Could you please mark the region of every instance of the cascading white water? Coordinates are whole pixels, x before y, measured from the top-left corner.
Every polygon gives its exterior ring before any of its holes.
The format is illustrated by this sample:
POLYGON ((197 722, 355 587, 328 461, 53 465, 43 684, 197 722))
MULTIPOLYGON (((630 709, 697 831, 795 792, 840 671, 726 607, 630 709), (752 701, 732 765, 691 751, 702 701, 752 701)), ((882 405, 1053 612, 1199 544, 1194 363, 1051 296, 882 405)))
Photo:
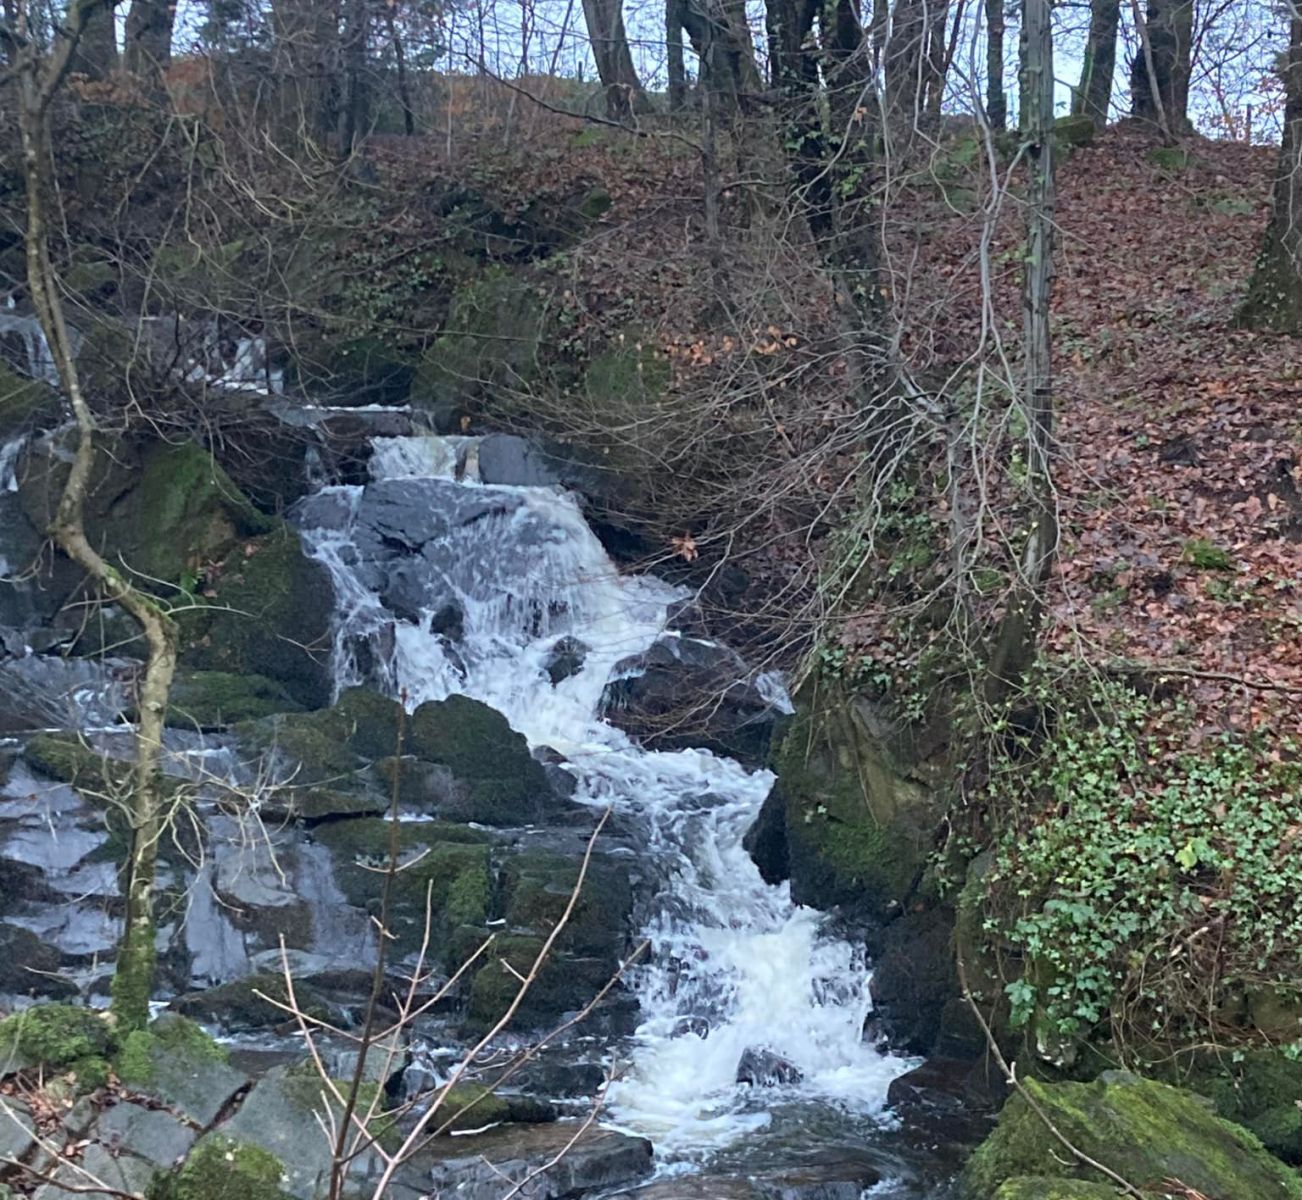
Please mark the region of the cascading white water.
POLYGON ((650 960, 630 973, 644 1018, 633 1039, 631 1067, 609 1089, 607 1114, 654 1139, 661 1157, 688 1157, 725 1146, 768 1120, 763 1105, 775 1096, 813 1098, 872 1114, 882 1110, 889 1081, 909 1065, 864 1045, 861 1028, 869 1006, 867 966, 855 947, 826 933, 820 914, 792 903, 787 885, 766 885, 741 843, 774 779, 702 750, 649 752, 597 716, 601 695, 618 661, 647 649, 664 631, 667 607, 680 593, 657 580, 620 576, 569 494, 553 488, 484 486, 474 482, 473 443, 466 439, 376 439, 370 487, 326 489, 304 505, 298 521, 313 552, 331 570, 338 599, 337 677, 341 685, 367 680, 407 697, 409 705, 462 692, 498 708, 533 745, 559 749, 579 783, 576 798, 597 807, 612 806, 641 825, 662 879, 646 934, 652 944, 650 960), (747 1049, 772 1051, 798 1072, 801 1082, 761 1093, 736 1084, 738 1063, 747 1049), (581 669, 553 685, 546 666, 562 638, 587 648, 581 669), (368 556, 408 537, 399 565, 381 582, 368 556), (440 612, 455 610, 460 626, 454 638, 439 632, 440 612), (400 526, 401 507, 428 527, 414 536, 400 526))
MULTIPOLYGON (((35 317, 21 316, 11 312, 0 313, 0 337, 7 335, 15 337, 22 341, 26 358, 25 371, 32 378, 49 384, 57 388, 60 382, 53 357, 42 327, 35 317)), ((81 340, 74 330, 69 330, 75 352, 81 340)))

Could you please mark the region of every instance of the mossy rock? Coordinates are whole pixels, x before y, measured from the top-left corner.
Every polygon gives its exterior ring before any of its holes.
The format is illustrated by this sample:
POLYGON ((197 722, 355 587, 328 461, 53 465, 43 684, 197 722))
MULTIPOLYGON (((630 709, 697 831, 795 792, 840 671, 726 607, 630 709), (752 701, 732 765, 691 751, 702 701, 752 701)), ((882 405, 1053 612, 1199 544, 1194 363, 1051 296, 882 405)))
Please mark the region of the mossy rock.
POLYGON ((1081 1152, 1103 1163, 1142 1190, 1172 1178, 1205 1194, 1211 1200, 1302 1200, 1302 1178, 1268 1153, 1251 1133, 1215 1115, 1201 1099, 1178 1088, 1118 1073, 1109 1073, 1092 1083, 1044 1083, 1024 1078, 1025 1096, 1017 1092, 1006 1104, 995 1130, 972 1155, 962 1177, 967 1193, 978 1200, 991 1200, 1005 1182, 1025 1175, 1104 1182, 1099 1173, 1070 1159, 1045 1124, 1044 1116, 1081 1152), (1031 1108, 1027 1096, 1040 1108, 1043 1117, 1031 1108))
POLYGON ((1053 132, 1055 144, 1062 148, 1073 149, 1092 144, 1097 134, 1097 129, 1091 117, 1082 114, 1059 117, 1055 120, 1053 132))
POLYGON ((1147 157, 1150 163, 1162 170, 1169 173, 1174 173, 1188 169, 1194 160, 1193 153, 1186 147, 1177 145, 1157 147, 1149 151, 1147 157))
POLYGON ((265 1149, 218 1135, 214 1135, 202 1140, 191 1152, 178 1172, 172 1176, 161 1177, 150 1193, 150 1200, 284 1200, 281 1183, 284 1171, 278 1158, 265 1149))
POLYGON ((1274 1049, 1260 1049, 1247 1052, 1236 1062, 1212 1061, 1210 1071, 1194 1070, 1189 1086, 1211 1097, 1220 1115, 1248 1127, 1277 1156, 1295 1165, 1302 1165, 1302 1062, 1274 1049))
POLYGON ((499 393, 522 392, 537 384, 543 373, 539 357, 545 324, 544 305, 527 279, 502 267, 492 267, 461 286, 452 298, 444 328, 419 365, 411 390, 411 403, 433 411, 441 427, 453 429, 456 414, 475 411, 494 402, 499 393))
POLYGON ((279 682, 260 675, 242 675, 219 671, 177 671, 170 695, 167 719, 168 725, 205 730, 220 729, 239 722, 254 720, 280 713, 296 713, 302 709, 279 682))
MULTIPOLYGON (((579 877, 579 864, 571 857, 546 851, 528 851, 509 857, 502 866, 502 912, 508 927, 548 936, 565 912, 579 877)), ((561 948, 570 952, 613 956, 622 948, 632 904, 632 893, 626 868, 594 856, 575 904, 558 942, 561 948)))
MULTIPOLYGON (((418 951, 426 934, 427 897, 431 922, 429 954, 437 961, 446 964, 454 948, 452 933, 461 926, 482 928, 490 914, 493 892, 489 845, 475 837, 478 831, 436 823, 402 824, 397 828, 401 869, 394 881, 387 927, 399 955, 418 951)), ((385 866, 389 859, 391 826, 383 819, 329 822, 316 832, 317 838, 334 852, 336 881, 348 902, 379 917, 385 866)))
MULTIPOLYGON (((37 995, 53 1000, 64 1000, 76 997, 78 990, 76 985, 61 974, 62 960, 58 951, 29 930, 4 923, 0 928, 0 992, 16 995, 37 995)), ((0 873, 0 909, 6 909, 17 900, 22 890, 11 877, 16 874, 12 864, 6 864, 4 872, 0 873)))
POLYGON ((192 590, 207 566, 225 557, 239 539, 267 534, 273 527, 272 519, 259 512, 242 494, 207 450, 189 441, 175 445, 157 441, 143 449, 138 479, 108 513, 101 533, 105 551, 151 586, 192 590))
POLYGON ((57 392, 47 384, 20 374, 0 359, 0 444, 9 441, 21 433, 55 421, 61 410, 61 400, 57 392))
POLYGON ((484 823, 507 825, 525 823, 539 816, 539 805, 552 798, 545 770, 531 755, 524 737, 512 729, 504 716, 487 705, 465 696, 455 695, 443 701, 433 701, 420 705, 409 719, 407 744, 410 752, 427 762, 447 767, 469 791, 467 812, 450 814, 484 823))
POLYGON ((994 1196, 994 1200, 1116 1200, 1119 1194, 1116 1188, 1108 1184, 1071 1180, 1058 1179, 1042 1176, 1023 1176, 1004 1182, 994 1196))
POLYGON ((29 766, 44 776, 73 786, 91 797, 107 798, 122 796, 130 785, 131 763, 103 755, 75 735, 67 733, 41 733, 31 737, 23 749, 23 756, 29 766))
POLYGON ((57 1069, 104 1059, 110 1050, 111 1030, 104 1014, 87 1008, 61 1004, 47 1004, 32 1007, 0 1020, 0 1069, 39 1065, 57 1069))
POLYGON ((1302 1108, 1297 1101, 1272 1108, 1247 1122, 1247 1128, 1258 1137, 1265 1147, 1282 1160, 1296 1167, 1302 1167, 1302 1108))
POLYGON ((403 352, 377 337, 359 336, 345 339, 329 339, 323 348, 325 352, 317 355, 318 362, 300 364, 299 371, 311 376, 311 385, 318 390, 323 386, 345 404, 401 405, 407 401, 416 371, 414 362, 403 352))
MULTIPOLYGON (((173 1004, 173 1010, 193 1020, 218 1025, 229 1031, 266 1029, 293 1021, 293 1017, 278 1005, 288 1004, 288 990, 281 974, 259 973, 180 997, 173 1004)), ((329 1021, 333 1015, 323 998, 308 984, 295 982, 295 995, 300 1008, 312 1017, 329 1021)))
POLYGON ((517 1123, 544 1123, 555 1119, 556 1113, 550 1105, 525 1097, 496 1095, 490 1088, 475 1083, 459 1083, 449 1089, 431 1126, 445 1134, 450 1134, 483 1128, 488 1125, 512 1122, 517 1123))
MULTIPOLYGON (((613 977, 614 965, 605 958, 581 957, 553 948, 512 1017, 510 1028, 537 1028, 553 1024, 562 1014, 579 1010, 592 1001, 613 977)), ((484 964, 474 974, 467 1009, 467 1021, 470 1027, 479 1030, 490 1028, 511 1008, 521 988, 520 979, 530 971, 545 943, 544 937, 508 933, 496 938, 483 957, 484 964)))
POLYGON ((905 904, 917 885, 934 844, 935 831, 945 811, 945 797, 930 765, 918 760, 910 743, 863 698, 826 684, 799 698, 797 712, 774 758, 776 799, 784 807, 788 866, 794 900, 820 908, 852 903, 874 914, 905 904))
POLYGON ((330 702, 332 687, 329 665, 333 592, 325 567, 305 555, 298 533, 281 521, 269 535, 239 543, 211 574, 211 606, 183 616, 182 666, 241 675, 259 674, 279 682, 294 700, 309 710, 323 707, 330 702))
POLYGON ((164 1013, 146 1030, 133 1030, 121 1043, 113 1057, 115 1068, 123 1082, 138 1087, 147 1086, 156 1082, 160 1069, 168 1060, 179 1059, 198 1064, 227 1064, 230 1053, 195 1022, 176 1013, 164 1013))

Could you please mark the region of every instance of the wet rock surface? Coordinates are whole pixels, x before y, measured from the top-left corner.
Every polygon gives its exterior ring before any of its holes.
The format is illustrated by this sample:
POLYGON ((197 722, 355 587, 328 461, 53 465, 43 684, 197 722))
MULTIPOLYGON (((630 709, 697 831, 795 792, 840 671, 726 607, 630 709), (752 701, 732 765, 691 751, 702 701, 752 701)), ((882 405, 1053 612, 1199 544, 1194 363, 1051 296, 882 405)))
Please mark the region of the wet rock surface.
POLYGON ((690 637, 668 636, 660 638, 648 651, 617 664, 614 681, 607 686, 602 698, 602 713, 609 721, 637 736, 647 746, 666 749, 699 746, 748 763, 759 764, 766 756, 779 712, 771 697, 745 678, 748 669, 736 653, 723 645, 690 637))

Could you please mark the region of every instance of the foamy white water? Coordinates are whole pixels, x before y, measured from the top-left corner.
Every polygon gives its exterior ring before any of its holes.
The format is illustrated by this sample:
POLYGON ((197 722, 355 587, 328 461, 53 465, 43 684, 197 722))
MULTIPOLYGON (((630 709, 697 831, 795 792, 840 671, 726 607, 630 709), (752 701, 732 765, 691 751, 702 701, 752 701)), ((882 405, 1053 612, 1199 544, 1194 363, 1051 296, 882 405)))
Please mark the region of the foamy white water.
POLYGON ((819 1099, 871 1115, 882 1111, 889 1082, 909 1065, 862 1042, 870 973, 857 948, 827 933, 820 914, 792 903, 787 885, 766 885, 742 844, 774 778, 703 750, 650 753, 598 717, 599 700, 618 662, 649 648, 665 631, 667 606, 681 594, 654 578, 621 576, 586 523, 574 498, 559 489, 490 487, 475 483, 473 439, 376 438, 372 488, 332 488, 305 505, 299 521, 314 553, 331 571, 338 599, 337 678, 342 686, 367 681, 412 704, 461 692, 498 708, 533 745, 560 749, 579 783, 576 799, 635 817, 663 879, 645 933, 652 945, 649 961, 629 973, 643 1012, 627 1070, 610 1088, 606 1111, 617 1123, 652 1137, 662 1158, 697 1156, 729 1144, 767 1122, 764 1104, 776 1097, 819 1099), (413 515, 441 506, 452 515, 445 528, 402 559, 405 618, 380 599, 385 586, 367 554, 378 526, 392 539, 393 503, 412 505, 413 515), (802 1081, 780 1089, 751 1089, 734 1081, 746 1050, 768 1050, 796 1068, 802 1081), (562 638, 587 648, 581 669, 553 686, 546 666, 562 638), (455 638, 438 632, 438 614, 452 605, 460 616, 455 638), (412 594, 426 599, 419 612, 410 611, 412 594))

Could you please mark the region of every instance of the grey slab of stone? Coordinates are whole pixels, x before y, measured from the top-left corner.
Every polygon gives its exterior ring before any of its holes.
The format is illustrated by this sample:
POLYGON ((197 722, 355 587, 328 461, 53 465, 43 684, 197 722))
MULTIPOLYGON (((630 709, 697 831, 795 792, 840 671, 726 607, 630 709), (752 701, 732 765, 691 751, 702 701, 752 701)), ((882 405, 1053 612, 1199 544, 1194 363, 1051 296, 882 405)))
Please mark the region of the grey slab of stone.
POLYGON ((637 1181, 651 1172, 653 1148, 648 1140, 601 1128, 589 1128, 567 1149, 578 1128, 573 1122, 534 1126, 502 1126, 482 1134, 443 1138, 423 1157, 403 1170, 402 1183, 413 1191, 423 1186, 431 1196, 454 1196, 459 1200, 498 1200, 510 1187, 529 1179, 518 1195, 524 1200, 551 1200, 601 1191, 637 1181))
POLYGON ((195 1132, 169 1113, 161 1110, 151 1110, 132 1103, 121 1103, 106 1111, 96 1124, 93 1135, 97 1141, 113 1150, 126 1151, 161 1168, 170 1168, 186 1153, 195 1140, 195 1132))
POLYGON ((42 1185, 33 1195, 33 1200, 86 1200, 87 1193, 85 1189, 98 1183, 120 1192, 144 1195, 156 1171, 154 1166, 128 1153, 115 1154, 102 1145, 96 1143, 87 1147, 82 1157, 79 1168, 70 1164, 59 1167, 53 1182, 42 1185))
POLYGON ((28 1108, 20 1102, 6 1098, 0 1104, 0 1160, 20 1159, 28 1153, 34 1144, 34 1126, 28 1108))

